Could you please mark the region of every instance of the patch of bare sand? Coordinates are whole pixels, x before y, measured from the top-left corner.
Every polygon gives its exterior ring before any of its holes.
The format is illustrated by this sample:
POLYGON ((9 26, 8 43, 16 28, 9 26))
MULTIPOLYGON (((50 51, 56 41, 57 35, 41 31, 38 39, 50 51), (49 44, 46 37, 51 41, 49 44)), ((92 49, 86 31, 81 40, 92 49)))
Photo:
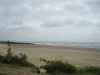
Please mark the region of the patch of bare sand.
MULTIPOLYGON (((44 64, 38 60, 41 58, 41 57, 49 60, 61 60, 66 61, 74 65, 79 66, 100 66, 100 49, 92 48, 84 48, 68 47, 51 46, 41 45, 36 45, 22 44, 24 45, 18 44, 13 44, 15 45, 11 45, 12 49, 13 52, 16 53, 26 53, 28 56, 28 60, 35 64, 36 65, 41 66, 39 65, 44 64)), ((7 46, 6 44, 0 44, 0 53, 2 53, 6 52, 8 47, 7 46)))

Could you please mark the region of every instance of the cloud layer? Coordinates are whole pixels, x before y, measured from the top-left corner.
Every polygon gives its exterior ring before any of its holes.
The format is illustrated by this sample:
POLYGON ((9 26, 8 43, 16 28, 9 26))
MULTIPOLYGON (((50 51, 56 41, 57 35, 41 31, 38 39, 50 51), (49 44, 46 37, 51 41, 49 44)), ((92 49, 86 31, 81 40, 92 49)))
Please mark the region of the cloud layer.
POLYGON ((27 41, 60 41, 65 42, 69 41, 80 42, 100 42, 100 13, 100 0, 0 0, 0 37, 1 35, 0 40, 8 40, 27 41))

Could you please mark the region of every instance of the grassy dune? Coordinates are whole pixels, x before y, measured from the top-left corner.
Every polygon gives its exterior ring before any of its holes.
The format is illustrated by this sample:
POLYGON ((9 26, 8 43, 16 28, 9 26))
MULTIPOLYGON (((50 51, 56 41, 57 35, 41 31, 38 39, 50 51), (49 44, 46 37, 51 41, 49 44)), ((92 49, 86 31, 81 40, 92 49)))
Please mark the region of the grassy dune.
MULTIPOLYGON (((41 74, 34 72, 34 69, 27 67, 18 66, 14 65, 4 64, 0 64, 0 75, 41 75, 41 74)), ((83 68, 78 68, 78 70, 74 73, 70 74, 62 73, 56 73, 58 72, 54 73, 54 72, 42 74, 43 75, 100 75, 100 68, 96 67, 85 67, 83 68)), ((55 67, 55 65, 52 66, 55 67)), ((50 68, 49 67, 49 69, 50 69, 50 68)))

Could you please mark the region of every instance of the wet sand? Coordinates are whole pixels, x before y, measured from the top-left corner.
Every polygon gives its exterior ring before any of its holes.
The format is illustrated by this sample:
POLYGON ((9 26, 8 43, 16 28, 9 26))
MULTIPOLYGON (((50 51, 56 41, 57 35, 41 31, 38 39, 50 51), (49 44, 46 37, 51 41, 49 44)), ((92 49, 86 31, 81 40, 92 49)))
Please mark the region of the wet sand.
MULTIPOLYGON (((100 66, 100 49, 92 48, 88 48, 72 47, 66 47, 56 46, 40 45, 24 44, 13 44, 11 45, 13 53, 17 53, 16 54, 20 53, 24 53, 28 55, 28 60, 36 65, 40 66, 41 65, 45 63, 39 61, 40 58, 44 58, 50 60, 61 60, 66 61, 74 65, 79 67, 82 66, 100 66)), ((6 52, 8 47, 7 44, 0 44, 0 53, 4 53, 6 52)))

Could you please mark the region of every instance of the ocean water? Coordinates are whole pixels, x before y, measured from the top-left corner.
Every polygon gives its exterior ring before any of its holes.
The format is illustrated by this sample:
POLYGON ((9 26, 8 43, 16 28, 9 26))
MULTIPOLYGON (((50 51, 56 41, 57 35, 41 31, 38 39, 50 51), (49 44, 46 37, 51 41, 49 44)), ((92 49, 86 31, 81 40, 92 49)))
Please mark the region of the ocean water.
POLYGON ((77 42, 35 42, 35 44, 44 45, 51 45, 58 46, 62 46, 75 47, 79 47, 92 48, 100 48, 100 43, 89 43, 77 42))

